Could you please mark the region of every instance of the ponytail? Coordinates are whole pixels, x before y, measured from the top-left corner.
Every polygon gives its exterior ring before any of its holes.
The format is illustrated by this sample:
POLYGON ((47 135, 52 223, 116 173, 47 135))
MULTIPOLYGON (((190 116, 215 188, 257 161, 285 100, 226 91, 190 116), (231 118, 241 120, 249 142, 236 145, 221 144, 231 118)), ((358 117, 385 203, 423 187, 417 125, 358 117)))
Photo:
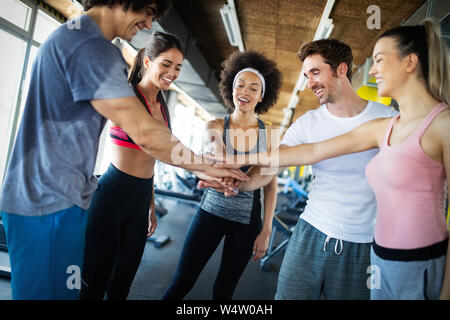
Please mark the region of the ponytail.
POLYGON ((157 31, 155 31, 150 37, 149 41, 147 46, 139 50, 137 54, 132 67, 128 78, 128 82, 135 88, 142 80, 144 74, 144 70, 143 61, 144 57, 148 57, 152 61, 158 56, 162 53, 174 48, 178 49, 184 56, 184 53, 180 41, 173 35, 157 31))
POLYGON ((128 79, 128 82, 135 88, 142 79, 143 60, 144 56, 145 48, 141 48, 138 52, 135 58, 133 65, 132 65, 128 79))
POLYGON ((450 103, 450 72, 449 53, 446 45, 441 36, 440 26, 436 23, 430 20, 426 20, 422 23, 425 28, 428 48, 428 73, 427 84, 429 92, 436 100, 445 102, 448 106, 450 103))

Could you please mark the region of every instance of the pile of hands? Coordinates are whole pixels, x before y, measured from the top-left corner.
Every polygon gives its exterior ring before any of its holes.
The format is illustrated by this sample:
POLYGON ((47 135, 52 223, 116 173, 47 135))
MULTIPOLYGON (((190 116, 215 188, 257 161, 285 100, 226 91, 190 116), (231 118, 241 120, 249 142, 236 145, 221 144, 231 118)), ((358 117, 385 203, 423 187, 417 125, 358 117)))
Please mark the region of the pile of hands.
POLYGON ((220 156, 209 154, 203 154, 202 157, 204 161, 210 167, 201 173, 195 172, 200 180, 197 185, 198 190, 199 189, 211 188, 222 193, 226 196, 236 196, 239 192, 239 186, 243 183, 249 181, 249 177, 239 169, 243 165, 236 162, 234 158, 230 159, 226 163, 224 158, 220 156))
POLYGON ((214 181, 200 180, 197 185, 197 188, 200 189, 208 188, 212 188, 217 191, 222 193, 226 196, 234 196, 238 194, 239 192, 239 185, 240 185, 242 181, 229 177, 225 177, 220 179, 220 181, 214 181))
MULTIPOLYGON (((205 162, 214 169, 208 169, 202 172, 198 176, 200 180, 197 185, 198 189, 211 188, 222 193, 226 196, 236 196, 239 192, 239 187, 250 180, 250 178, 238 168, 244 166, 235 158, 227 158, 226 160, 222 157, 208 154, 202 156, 205 162)), ((250 260, 255 261, 264 257, 269 246, 271 231, 271 226, 269 230, 263 228, 254 241, 252 259, 250 260)))

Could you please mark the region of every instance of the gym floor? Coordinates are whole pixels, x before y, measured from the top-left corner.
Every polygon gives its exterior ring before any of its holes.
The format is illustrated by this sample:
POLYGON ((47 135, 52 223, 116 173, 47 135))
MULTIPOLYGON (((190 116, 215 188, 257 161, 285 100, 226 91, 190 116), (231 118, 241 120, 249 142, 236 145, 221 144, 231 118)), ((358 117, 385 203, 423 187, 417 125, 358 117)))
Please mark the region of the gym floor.
MULTIPOLYGON (((130 291, 128 299, 133 300, 158 300, 162 295, 175 271, 185 234, 191 219, 196 210, 195 206, 174 200, 159 198, 169 213, 158 220, 158 225, 155 236, 170 235, 171 241, 161 248, 156 248, 152 243, 147 242, 143 257, 130 291)), ((233 299, 238 300, 273 300, 275 295, 279 268, 284 254, 280 254, 271 261, 271 271, 261 271, 258 261, 250 261, 236 288, 233 299)), ((209 261, 190 293, 186 296, 185 300, 212 300, 212 288, 220 262, 222 243, 209 261)), ((11 300, 10 279, 0 277, 0 300, 11 300)))

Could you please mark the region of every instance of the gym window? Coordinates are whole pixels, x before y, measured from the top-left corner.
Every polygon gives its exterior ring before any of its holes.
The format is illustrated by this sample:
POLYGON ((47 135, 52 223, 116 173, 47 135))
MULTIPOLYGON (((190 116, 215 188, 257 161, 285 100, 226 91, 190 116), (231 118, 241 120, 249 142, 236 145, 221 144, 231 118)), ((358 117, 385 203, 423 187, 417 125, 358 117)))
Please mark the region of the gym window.
POLYGON ((17 132, 28 91, 31 69, 39 47, 52 32, 65 21, 48 11, 38 1, 22 0, 0 0, 0 40, 3 50, 0 51, 0 60, 2 64, 2 75, 0 82, 0 186, 2 184, 7 163, 9 159, 17 132))

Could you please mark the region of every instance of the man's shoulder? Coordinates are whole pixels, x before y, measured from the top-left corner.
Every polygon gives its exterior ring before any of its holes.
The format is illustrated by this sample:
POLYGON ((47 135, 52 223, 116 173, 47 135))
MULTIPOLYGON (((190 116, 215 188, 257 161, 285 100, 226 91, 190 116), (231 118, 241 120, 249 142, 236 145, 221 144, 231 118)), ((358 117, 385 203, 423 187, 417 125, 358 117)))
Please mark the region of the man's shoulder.
POLYGON ((295 120, 297 121, 294 121, 293 125, 303 125, 303 126, 312 121, 316 121, 317 119, 323 115, 323 110, 324 106, 322 105, 315 109, 311 109, 307 111, 302 115, 295 120))
POLYGON ((94 55, 97 50, 102 50, 102 48, 106 48, 111 51, 111 48, 115 47, 111 42, 107 40, 99 30, 85 14, 75 19, 68 21, 57 28, 49 37, 43 46, 57 47, 60 49, 55 52, 60 52, 64 55, 67 56, 81 48, 92 50, 94 55), (72 22, 77 21, 79 22, 72 22))
POLYGON ((378 115, 390 117, 396 115, 398 112, 393 108, 382 103, 374 101, 369 100, 368 103, 368 107, 370 107, 370 109, 369 111, 378 115))

